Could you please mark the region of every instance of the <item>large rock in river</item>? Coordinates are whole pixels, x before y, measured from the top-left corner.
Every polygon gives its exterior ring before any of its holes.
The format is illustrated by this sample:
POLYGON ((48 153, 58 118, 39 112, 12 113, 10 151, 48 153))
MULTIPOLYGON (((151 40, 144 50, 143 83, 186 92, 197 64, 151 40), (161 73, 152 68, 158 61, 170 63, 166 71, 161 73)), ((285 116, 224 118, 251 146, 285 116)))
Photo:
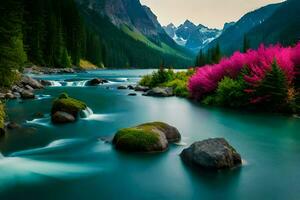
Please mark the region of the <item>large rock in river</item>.
POLYGON ((104 84, 109 82, 108 81, 104 79, 97 78, 93 78, 95 79, 90 80, 85 84, 88 86, 96 86, 100 84, 104 84))
POLYGON ((44 87, 40 82, 28 76, 24 75, 23 75, 21 79, 21 85, 22 83, 24 87, 27 85, 33 88, 34 89, 43 89, 44 87))
POLYGON ((76 120, 74 116, 70 114, 65 112, 58 111, 56 112, 52 115, 52 122, 56 123, 57 124, 61 124, 74 122, 76 120))
POLYGON ((35 98, 35 94, 31 91, 27 90, 23 90, 21 93, 21 98, 24 99, 34 99, 35 98))
POLYGON ((168 87, 158 87, 154 88, 150 90, 143 94, 145 96, 163 97, 169 97, 174 96, 173 89, 168 87))
POLYGON ((180 156, 181 156, 182 160, 188 163, 202 168, 215 170, 222 169, 229 169, 237 166, 242 163, 240 154, 238 154, 234 148, 223 138, 217 138, 213 139, 209 139, 193 143, 189 148, 183 150, 180 156))
POLYGON ((82 110, 85 110, 87 107, 85 103, 73 98, 69 97, 67 94, 63 93, 64 94, 61 94, 59 98, 56 99, 53 103, 51 113, 51 118, 53 123, 65 123, 72 122, 76 120, 82 110), (58 116, 62 118, 63 116, 65 119, 69 119, 71 120, 67 120, 64 122, 64 120, 60 120, 60 118, 58 118, 58 116), (75 119, 73 120, 72 121, 70 117, 63 113, 66 113, 70 115, 75 119), (58 114, 56 113, 59 112, 58 114))
POLYGON ((174 142, 179 141, 181 137, 180 134, 176 128, 169 125, 165 123, 159 122, 154 122, 150 123, 142 124, 135 127, 122 129, 117 132, 113 140, 113 144, 115 145, 117 149, 126 151, 137 152, 158 152, 166 150, 169 142, 174 142))

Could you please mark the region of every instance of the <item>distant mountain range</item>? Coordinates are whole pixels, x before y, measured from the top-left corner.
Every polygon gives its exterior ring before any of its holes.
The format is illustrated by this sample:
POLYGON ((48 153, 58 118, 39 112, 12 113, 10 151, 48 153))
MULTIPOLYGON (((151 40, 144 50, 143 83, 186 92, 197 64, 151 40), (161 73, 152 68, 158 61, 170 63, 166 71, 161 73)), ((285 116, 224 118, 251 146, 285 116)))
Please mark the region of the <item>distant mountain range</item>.
MULTIPOLYGON (((113 51, 120 56, 131 66, 139 66, 145 62, 137 63, 137 54, 143 60, 149 61, 149 66, 155 67, 154 64, 165 63, 166 65, 181 66, 188 66, 192 64, 193 54, 189 51, 179 45, 170 38, 158 21, 154 13, 146 6, 141 5, 140 0, 76 0, 79 8, 87 24, 90 24, 90 27, 98 32, 104 42, 113 47, 113 51)), ((114 63, 109 64, 114 66, 114 63)))
MULTIPOLYGON (((192 50, 193 52, 197 52, 201 49, 203 48, 207 45, 212 41, 220 36, 222 32, 222 30, 216 29, 211 29, 201 24, 197 25, 188 20, 185 21, 185 22, 177 27, 173 24, 172 23, 164 27, 165 30, 172 39, 178 44, 187 48, 188 49, 192 50)), ((226 28, 231 25, 232 24, 226 24, 226 28)))

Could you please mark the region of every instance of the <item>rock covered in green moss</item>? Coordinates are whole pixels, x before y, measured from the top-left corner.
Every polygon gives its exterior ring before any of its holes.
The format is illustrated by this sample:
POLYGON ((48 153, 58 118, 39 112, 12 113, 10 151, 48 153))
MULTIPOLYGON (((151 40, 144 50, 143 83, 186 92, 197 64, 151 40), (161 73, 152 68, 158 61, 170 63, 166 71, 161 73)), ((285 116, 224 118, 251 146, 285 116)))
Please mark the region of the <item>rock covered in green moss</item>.
MULTIPOLYGON (((51 113, 52 118, 52 122, 57 123, 62 123, 61 120, 57 121, 55 120, 57 119, 61 119, 61 113, 67 113, 68 114, 74 117, 74 119, 77 119, 78 116, 80 111, 85 110, 87 107, 85 103, 78 100, 70 97, 65 93, 62 93, 59 98, 56 99, 53 103, 51 113)), ((69 121, 71 122, 74 120, 67 120, 66 123, 69 121)), ((65 114, 63 115, 66 116, 65 114)))
POLYGON ((181 137, 179 132, 176 128, 169 125, 165 123, 159 122, 154 122, 150 123, 142 124, 135 127, 122 129, 117 132, 113 140, 113 144, 115 145, 117 149, 126 151, 137 152, 158 152, 166 150, 169 142, 175 142, 179 141, 181 137))

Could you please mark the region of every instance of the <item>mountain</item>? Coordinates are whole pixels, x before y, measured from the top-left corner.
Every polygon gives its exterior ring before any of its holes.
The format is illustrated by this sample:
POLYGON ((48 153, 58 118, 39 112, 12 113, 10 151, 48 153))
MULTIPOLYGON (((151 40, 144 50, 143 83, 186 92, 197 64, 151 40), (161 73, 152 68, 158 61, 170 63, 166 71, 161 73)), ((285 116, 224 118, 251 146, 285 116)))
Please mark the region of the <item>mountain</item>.
POLYGON ((208 44, 215 39, 220 35, 222 31, 217 29, 211 29, 207 27, 200 24, 196 25, 188 20, 187 19, 184 23, 177 27, 173 24, 172 23, 164 27, 165 30, 168 34, 176 43, 189 49, 193 51, 193 52, 197 52, 208 44))
POLYGON ((229 23, 225 23, 223 27, 222 32, 225 32, 226 30, 236 24, 234 23, 236 22, 227 22, 229 23))
POLYGON ((250 43, 251 47, 255 48, 261 43, 269 44, 273 44, 280 43, 284 45, 289 45, 294 44, 300 40, 300 17, 299 13, 300 9, 300 0, 289 0, 283 3, 282 3, 280 7, 267 19, 264 22, 250 30, 247 34, 247 37, 250 43))
MULTIPOLYGON (((241 50, 243 46, 243 41, 246 33, 247 33, 254 28, 263 23, 269 18, 273 15, 273 14, 282 4, 280 3, 278 4, 273 4, 269 5, 248 13, 245 15, 238 21, 234 24, 226 28, 220 36, 220 37, 215 40, 208 45, 205 49, 213 48, 214 47, 218 44, 220 45, 221 49, 221 50, 224 54, 229 55, 235 51, 237 50, 241 50)), ((274 24, 273 29, 275 29, 279 26, 274 24)))
MULTIPOLYGON (((169 65, 180 67, 189 66, 192 62, 192 53, 183 48, 174 42, 166 33, 158 21, 157 18, 150 8, 142 5, 139 0, 76 0, 78 7, 81 12, 85 22, 89 25, 89 27, 98 33, 106 47, 115 47, 110 49, 106 48, 106 52, 110 52, 113 51, 122 58, 120 62, 110 62, 111 58, 105 59, 111 63, 107 64, 114 67, 122 65, 128 66, 151 67, 159 66, 162 63, 169 65), (145 63, 147 62, 152 64, 145 63)), ((119 60, 121 59, 113 58, 113 60, 119 60)))

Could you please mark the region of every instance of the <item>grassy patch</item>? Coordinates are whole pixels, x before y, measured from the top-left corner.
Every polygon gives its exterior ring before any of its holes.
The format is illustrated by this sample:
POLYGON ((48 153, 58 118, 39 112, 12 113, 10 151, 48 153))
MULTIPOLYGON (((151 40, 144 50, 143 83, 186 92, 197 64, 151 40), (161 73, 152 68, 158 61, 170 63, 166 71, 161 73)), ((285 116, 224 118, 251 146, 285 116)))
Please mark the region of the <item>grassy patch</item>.
POLYGON ((144 43, 150 47, 154 49, 167 54, 176 55, 183 58, 188 58, 180 52, 174 49, 168 45, 164 43, 161 43, 161 45, 158 45, 148 39, 147 37, 140 33, 131 29, 131 28, 125 25, 124 24, 121 28, 124 33, 125 33, 136 40, 144 43))
POLYGON ((91 69, 97 69, 98 67, 90 62, 91 61, 81 59, 80 62, 80 68, 88 70, 91 69))

